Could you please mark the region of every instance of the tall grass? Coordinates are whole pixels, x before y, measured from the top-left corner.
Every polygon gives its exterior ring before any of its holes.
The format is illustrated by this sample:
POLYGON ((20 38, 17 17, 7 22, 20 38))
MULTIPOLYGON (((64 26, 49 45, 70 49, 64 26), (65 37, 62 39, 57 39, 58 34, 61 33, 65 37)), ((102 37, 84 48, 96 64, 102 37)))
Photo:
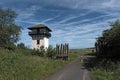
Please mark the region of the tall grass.
POLYGON ((13 51, 5 50, 0 50, 0 80, 42 80, 49 75, 53 73, 57 70, 64 66, 66 64, 70 62, 71 61, 72 61, 81 54, 81 50, 70 50, 69 55, 69 59, 68 61, 58 60, 51 59, 47 57, 42 57, 35 55, 33 55, 31 54, 32 50, 26 49, 20 49, 20 48, 13 51))
POLYGON ((115 59, 103 58, 99 58, 95 57, 97 58, 93 57, 95 58, 88 59, 87 68, 89 68, 91 70, 91 74, 92 80, 120 80, 120 75, 119 77, 120 73, 120 61, 115 59))
POLYGON ((51 73, 52 73, 57 69, 64 65, 64 64, 68 62, 65 61, 57 60, 51 60, 49 59, 36 56, 33 56, 29 55, 29 51, 22 50, 10 51, 4 50, 0 50, 0 80, 42 80, 51 73), (22 52, 26 52, 25 54, 22 52))
POLYGON ((94 65, 91 69, 92 76, 92 80, 120 80, 120 75, 119 77, 120 73, 120 62, 118 61, 117 63, 110 60, 104 61, 104 59, 102 60, 98 60, 102 62, 98 62, 96 59, 96 63, 99 65, 94 65))

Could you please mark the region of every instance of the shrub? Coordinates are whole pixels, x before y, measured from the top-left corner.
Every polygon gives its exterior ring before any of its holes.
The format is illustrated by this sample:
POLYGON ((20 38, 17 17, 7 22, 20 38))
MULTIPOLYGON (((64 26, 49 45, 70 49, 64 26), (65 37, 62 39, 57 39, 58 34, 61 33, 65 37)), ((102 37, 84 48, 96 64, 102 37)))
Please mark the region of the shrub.
POLYGON ((47 57, 52 59, 55 58, 55 48, 54 48, 51 46, 49 46, 46 50, 43 45, 42 47, 41 45, 40 49, 33 49, 32 51, 32 55, 37 55, 41 57, 47 57))
POLYGON ((31 54, 33 55, 37 55, 42 57, 45 56, 46 52, 43 46, 41 46, 40 49, 33 49, 31 54))
POLYGON ((39 51, 38 55, 42 57, 46 55, 46 51, 44 47, 45 46, 41 46, 39 50, 37 51, 39 51))
POLYGON ((55 58, 55 48, 54 48, 51 46, 49 46, 46 52, 46 56, 52 59, 55 58))
POLYGON ((32 56, 33 55, 35 55, 39 54, 39 50, 37 49, 38 50, 34 49, 31 51, 32 56))

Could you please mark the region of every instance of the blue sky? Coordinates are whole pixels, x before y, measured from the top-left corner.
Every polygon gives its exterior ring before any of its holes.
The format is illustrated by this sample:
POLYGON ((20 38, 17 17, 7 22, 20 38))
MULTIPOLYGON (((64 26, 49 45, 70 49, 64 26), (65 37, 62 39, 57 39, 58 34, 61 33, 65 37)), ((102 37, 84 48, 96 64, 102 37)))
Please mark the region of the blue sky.
POLYGON ((0 5, 4 8, 11 8, 17 12, 18 13, 18 17, 16 19, 16 23, 21 26, 23 27, 22 34, 21 34, 19 43, 22 42, 26 44, 24 45, 31 47, 32 41, 31 37, 28 35, 28 31, 30 31, 26 28, 29 27, 33 25, 39 24, 41 23, 47 25, 51 30, 52 28, 52 36, 50 39, 50 45, 56 46, 55 45, 55 44, 60 43, 69 43, 71 49, 72 48, 84 48, 93 47, 97 37, 101 36, 103 30, 110 28, 108 21, 109 22, 114 21, 118 19, 120 19, 120 1, 118 0, 1 0, 0 3, 0 5))

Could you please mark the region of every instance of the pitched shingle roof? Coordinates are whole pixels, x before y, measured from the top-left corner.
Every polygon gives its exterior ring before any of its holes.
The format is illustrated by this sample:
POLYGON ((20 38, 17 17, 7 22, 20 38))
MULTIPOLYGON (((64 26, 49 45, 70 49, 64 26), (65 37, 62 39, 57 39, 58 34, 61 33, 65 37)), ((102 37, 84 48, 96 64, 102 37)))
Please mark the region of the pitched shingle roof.
POLYGON ((52 30, 48 28, 48 27, 43 24, 37 24, 37 25, 27 28, 31 30, 33 29, 37 29, 40 28, 38 29, 45 28, 49 30, 49 31, 53 31, 52 30))

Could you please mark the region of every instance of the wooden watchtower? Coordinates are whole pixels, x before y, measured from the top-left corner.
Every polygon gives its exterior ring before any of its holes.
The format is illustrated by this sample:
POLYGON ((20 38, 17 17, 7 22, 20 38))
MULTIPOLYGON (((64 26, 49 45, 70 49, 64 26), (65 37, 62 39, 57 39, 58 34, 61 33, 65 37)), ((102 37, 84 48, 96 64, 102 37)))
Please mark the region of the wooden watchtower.
POLYGON ((49 44, 49 38, 51 37, 51 33, 49 32, 53 31, 46 26, 42 24, 40 24, 27 28, 30 30, 32 30, 28 33, 32 38, 32 49, 38 49, 42 46, 44 46, 44 48, 48 48, 49 44))

